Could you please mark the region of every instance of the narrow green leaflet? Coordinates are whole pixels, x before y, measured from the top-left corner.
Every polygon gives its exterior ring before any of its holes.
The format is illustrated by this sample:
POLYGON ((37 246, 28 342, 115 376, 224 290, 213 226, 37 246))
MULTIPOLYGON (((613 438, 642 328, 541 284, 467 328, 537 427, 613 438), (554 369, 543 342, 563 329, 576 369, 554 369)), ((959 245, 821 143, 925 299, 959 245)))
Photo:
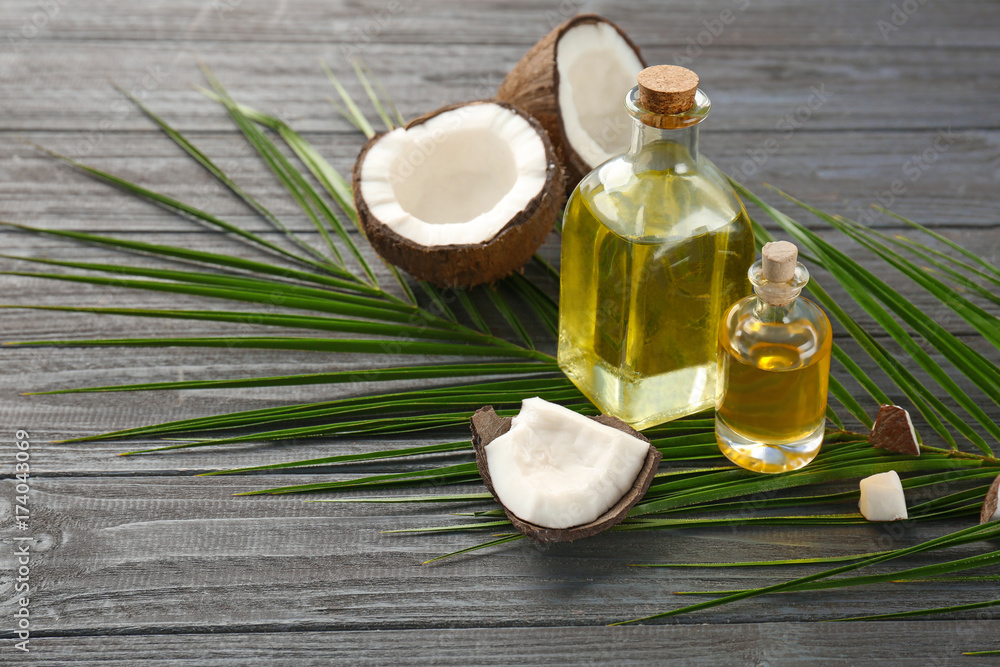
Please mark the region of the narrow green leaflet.
MULTIPOLYGON (((335 288, 373 295, 380 293, 373 288, 350 281, 315 273, 311 273, 228 255, 192 250, 182 247, 131 241, 78 232, 44 229, 0 221, 0 226, 16 229, 28 233, 66 238, 85 243, 129 250, 175 260, 225 267, 258 274, 257 278, 263 277, 277 277, 312 282, 330 286, 335 288)), ((41 258, 31 258, 31 261, 41 262, 41 258)))
POLYGON ((524 539, 524 535, 516 534, 514 535, 508 535, 470 547, 462 549, 424 561, 421 565, 427 565, 451 557, 468 553, 482 549, 500 545, 524 539))
POLYGON ((390 114, 386 111, 368 78, 368 71, 362 64, 360 60, 354 59, 352 64, 357 78, 361 83, 374 108, 385 125, 386 129, 390 131, 394 129, 394 121, 390 114))
POLYGON ((371 138, 375 136, 376 132, 337 77, 336 77, 324 61, 320 61, 320 65, 337 92, 344 105, 344 108, 337 107, 344 117, 362 132, 366 138, 371 138))
POLYGON ((642 622, 694 612, 749 598, 767 594, 787 591, 799 586, 886 561, 947 546, 959 539, 974 535, 982 540, 991 539, 1000 536, 1000 525, 991 526, 987 524, 966 529, 910 547, 896 550, 835 568, 770 586, 733 593, 716 599, 644 617, 612 624, 619 625, 642 622))
POLYGON ((881 207, 875 206, 876 209, 891 216, 896 219, 924 233, 954 250, 981 266, 982 268, 1000 278, 1000 269, 986 260, 944 236, 925 226, 904 217, 892 211, 881 207))
MULTIPOLYGON (((928 389, 924 386, 882 346, 817 285, 810 285, 809 290, 826 309, 845 327, 855 340, 908 397, 936 432, 953 446, 955 441, 938 416, 943 416, 951 425, 972 439, 976 436, 969 426, 928 389)), ((763 210, 788 233, 810 250, 816 252, 818 247, 825 250, 821 239, 785 214, 772 207, 742 186, 734 183, 740 193, 763 210)), ((841 266, 820 255, 818 263, 829 271, 840 281, 849 280, 848 276, 841 266)), ((871 305, 871 300, 855 284, 845 285, 853 298, 858 299, 862 306, 871 305)))
MULTIPOLYGON (((339 232, 343 232, 343 228, 301 175, 254 122, 246 117, 211 72, 203 68, 206 77, 230 115, 245 137, 257 151, 261 158, 310 220, 328 247, 337 263, 343 266, 343 258, 328 232, 327 225, 339 232), (329 214, 321 220, 323 213, 329 214)), ((366 264, 361 262, 373 283, 377 286, 366 264)))
POLYGON ((515 331, 520 339, 531 349, 535 349, 535 346, 529 334, 505 299, 496 288, 485 288, 485 292, 495 307, 500 313, 504 319, 515 331))
MULTIPOLYGON (((325 265, 332 266, 327 258, 302 240, 290 230, 284 224, 256 199, 247 193, 241 188, 221 169, 207 156, 182 134, 153 112, 133 96, 123 90, 118 89, 124 94, 151 120, 156 123, 165 134, 207 170, 211 174, 255 211, 274 228, 279 230, 300 247, 316 257, 325 265)), ((236 233, 246 235, 250 238, 257 238, 235 227, 236 233)))
POLYGON ((450 443, 392 450, 383 450, 378 452, 350 455, 342 455, 326 457, 276 464, 239 468, 208 473, 203 476, 252 472, 264 470, 271 470, 318 466, 325 466, 349 462, 368 461, 390 458, 400 458, 431 454, 438 454, 452 452, 469 452, 473 448, 468 440, 450 443))
MULTIPOLYGON (((352 438, 360 446, 312 458, 214 471, 208 475, 293 471, 321 474, 329 467, 379 462, 379 473, 256 490, 244 494, 328 494, 317 502, 458 503, 463 511, 450 523, 385 532, 431 534, 489 533, 489 539, 426 561, 433 562, 522 540, 481 485, 468 438, 469 416, 482 405, 494 405, 501 416, 513 416, 524 397, 540 396, 586 415, 598 412, 560 371, 553 355, 558 328, 557 269, 537 254, 526 275, 515 274, 487 288, 445 290, 406 279, 395 266, 386 265, 399 289, 383 290, 359 243, 363 237, 349 181, 285 121, 236 102, 208 70, 206 95, 226 109, 233 123, 312 225, 326 246, 321 253, 242 188, 186 136, 139 102, 133 100, 156 126, 273 229, 291 250, 191 205, 63 156, 49 154, 92 178, 221 233, 267 258, 263 261, 179 247, 1 223, 5 228, 142 256, 142 265, 0 256, 57 267, 53 272, 5 271, 0 274, 197 297, 250 307, 127 308, 108 306, 29 304, 0 306, 131 317, 202 321, 229 328, 219 335, 73 340, 6 341, 5 345, 146 347, 153 346, 316 351, 333 360, 326 372, 252 377, 222 377, 60 389, 44 393, 211 389, 407 381, 406 389, 177 420, 75 439, 137 439, 132 454, 247 443, 278 446, 305 438, 352 438), (446 362, 382 367, 397 355, 441 356, 446 362), (385 361, 360 370, 339 364, 343 352, 385 361), (270 328, 267 335, 249 335, 235 328, 245 324, 270 328), (400 446, 401 434, 410 434, 412 445, 400 446), (159 269, 150 259, 172 264, 159 269), (419 495, 399 491, 420 487, 419 495)), ((999 306, 1000 269, 926 226, 889 213, 949 251, 945 253, 912 237, 888 235, 787 198, 814 215, 833 232, 856 243, 962 318, 992 346, 986 354, 951 332, 825 238, 735 183, 735 187, 803 246, 802 259, 824 269, 875 324, 865 327, 815 280, 808 290, 853 342, 834 346, 833 359, 845 373, 830 379, 829 424, 821 454, 806 469, 775 475, 756 475, 730 465, 719 452, 710 411, 645 430, 664 461, 646 495, 615 530, 620 532, 733 526, 833 526, 865 523, 856 510, 857 478, 890 470, 903 474, 903 488, 924 490, 909 508, 911 521, 973 520, 1000 465, 990 446, 1000 435, 991 411, 1000 405, 1000 369, 992 352, 1000 348, 1000 318, 988 308, 999 306), (871 448, 866 436, 843 429, 849 417, 870 428, 875 404, 897 402, 902 393, 950 449, 922 445, 919 459, 871 448), (856 343, 880 371, 873 378, 849 352, 856 343), (856 398, 858 387, 872 398, 856 398)), ((908 581, 993 581, 996 575, 960 576, 967 570, 1000 563, 1000 552, 992 551, 887 573, 847 577, 835 576, 899 558, 1000 537, 1000 524, 965 529, 912 547, 883 552, 728 563, 663 563, 639 567, 773 568, 838 563, 835 568, 771 586, 739 591, 692 592, 717 598, 628 622, 683 614, 765 594, 908 581)), ((405 121, 367 66, 357 60, 351 67, 380 122, 390 131, 405 121)), ((335 74, 323 66, 340 100, 334 104, 369 139, 377 132, 335 74)), ((991 601, 858 618, 879 619, 985 608, 999 604, 991 601)), ((756 221, 752 221, 759 245, 773 236, 756 221)))
MULTIPOLYGON (((884 620, 956 612, 991 607, 1000 605, 1000 598, 983 602, 934 608, 930 608, 910 611, 832 619, 826 622, 837 622, 871 620, 884 620)), ((971 653, 963 653, 963 655, 979 655, 1000 653, 1000 651, 986 651, 971 653)))
POLYGON ((342 371, 236 379, 178 381, 102 386, 55 390, 43 392, 28 392, 24 395, 99 392, 233 388, 367 382, 440 378, 478 377, 492 375, 509 375, 545 373, 561 373, 555 364, 510 362, 504 363, 446 364, 435 366, 417 366, 371 369, 360 371, 342 371))

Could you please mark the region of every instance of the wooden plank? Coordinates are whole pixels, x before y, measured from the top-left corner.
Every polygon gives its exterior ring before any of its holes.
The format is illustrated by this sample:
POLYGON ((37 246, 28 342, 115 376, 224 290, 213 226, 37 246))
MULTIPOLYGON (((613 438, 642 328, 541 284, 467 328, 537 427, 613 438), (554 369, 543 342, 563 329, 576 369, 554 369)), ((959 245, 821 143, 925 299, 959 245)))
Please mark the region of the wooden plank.
MULTIPOLYGON (((503 662, 662 660, 664 646, 708 665, 731 655, 741 662, 849 664, 879 659, 901 664, 954 659, 961 650, 981 649, 996 610, 965 613, 966 621, 837 625, 806 622, 835 616, 978 601, 988 597, 977 583, 925 584, 757 600, 679 620, 677 626, 618 629, 587 627, 683 604, 671 591, 758 585, 814 570, 671 572, 626 568, 634 561, 762 558, 850 553, 915 543, 967 523, 848 527, 826 531, 771 528, 618 535, 540 550, 526 543, 429 567, 415 566, 421 559, 475 543, 486 535, 383 536, 376 530, 456 522, 461 506, 306 504, 301 497, 232 499, 229 493, 268 485, 348 478, 374 471, 411 469, 456 458, 347 466, 310 474, 191 478, 190 472, 463 438, 465 433, 242 446, 137 458, 113 457, 130 443, 51 445, 44 440, 182 417, 349 395, 376 388, 360 385, 167 394, 19 397, 23 389, 231 373, 246 375, 365 367, 371 359, 339 354, 333 363, 319 354, 211 350, 78 350, 4 349, 0 409, 4 423, 33 432, 32 531, 37 538, 34 661, 134 662, 272 664, 278 651, 298 664, 327 662, 464 663, 485 645, 503 662), (402 632, 393 653, 378 655, 388 635, 364 629, 434 628, 402 632)), ((298 230, 309 227, 216 108, 187 87, 197 76, 195 53, 211 65, 241 100, 288 118, 346 173, 361 141, 328 108, 329 87, 315 61, 322 56, 350 80, 343 47, 358 46, 409 116, 453 100, 489 95, 509 67, 572 3, 410 3, 380 26, 382 2, 155 1, 120 8, 92 0, 67 3, 27 44, 9 40, 41 7, 32 0, 10 0, 0 16, 0 73, 5 83, 0 119, 0 218, 224 250, 221 239, 80 178, 64 178, 14 139, 19 133, 200 203, 237 223, 262 228, 239 204, 211 189, 209 179, 108 87, 109 78, 144 95, 154 108, 198 140, 298 230)), ((724 169, 735 171, 772 137, 779 145, 747 182, 753 187, 766 180, 834 212, 851 214, 902 178, 906 189, 891 208, 936 226, 995 262, 1000 255, 995 98, 999 8, 995 3, 922 4, 886 28, 897 3, 853 0, 822 8, 775 0, 752 4, 693 61, 716 105, 702 146, 724 169), (950 127, 959 137, 911 182, 904 166, 950 127), (792 135, 776 132, 775 123, 808 103, 815 86, 831 95, 792 135)), ((673 62, 732 1, 671 5, 647 1, 586 5, 621 21, 654 61, 673 62)), ((3 311, 4 337, 40 337, 219 331, 206 325, 3 311)), ((205 302, 5 278, 6 300, 181 307, 205 302)), ((106 260, 110 254, 5 233, 5 252, 106 260)), ((902 294, 963 336, 970 329, 911 287, 902 294)), ((0 615, 14 613, 9 577, 0 579, 0 615)), ((0 481, 0 502, 12 502, 14 482, 0 481)), ((976 337, 966 339, 995 359, 996 351, 976 337)), ((969 545, 952 553, 966 556, 984 547, 969 545)), ((884 218, 876 226, 900 228, 884 218)))
MULTIPOLYGON (((4 421, 47 441, 196 416, 399 390, 414 387, 404 382, 194 391, 157 394, 133 393, 21 397, 20 392, 98 385, 170 380, 248 377, 341 370, 362 370, 370 367, 449 362, 450 358, 399 356, 372 360, 370 356, 262 350, 103 348, 2 348, 6 372, 0 383, 4 421)), ((170 470, 198 471, 247 465, 260 465, 327 455, 403 447, 428 441, 464 440, 468 433, 458 431, 424 436, 331 442, 327 439, 276 446, 240 447, 236 456, 228 448, 218 453, 175 453, 165 457, 119 458, 112 455, 142 446, 134 441, 64 445, 42 449, 41 470, 52 473, 106 470, 115 474, 170 470)), ((90 338, 274 333, 274 329, 255 326, 20 310, 4 311, 5 339, 90 338)), ((9 302, 156 308, 223 308, 254 312, 245 305, 152 292, 121 290, 33 279, 7 278, 9 302)), ((996 351, 957 316, 921 291, 915 291, 868 254, 859 257, 863 264, 903 290, 909 300, 969 342, 988 358, 996 359, 996 351)), ((26 235, 9 235, 12 240, 26 244, 22 252, 52 257, 94 261, 117 261, 103 250, 51 241, 26 235)), ((229 247, 213 234, 161 234, 158 241, 220 251, 229 247)), ((980 251, 998 240, 986 230, 955 230, 948 232, 953 238, 980 251)), ((817 276, 864 326, 872 326, 871 320, 847 301, 831 280, 817 276)), ((891 385, 864 354, 847 344, 860 363, 883 387, 891 385)), ((554 351, 552 340, 531 318, 528 325, 545 350, 554 351)), ((1000 409, 987 400, 984 409, 1000 419, 1000 409)), ((498 314, 485 310, 492 324, 500 325, 498 314)), ((839 246, 849 248, 842 237, 830 237, 839 246)), ((969 390, 969 382, 958 377, 959 384, 969 390)), ((843 333, 838 330, 838 341, 847 345, 843 333)), ((855 383, 838 371, 851 388, 855 383)), ((894 398, 902 400, 897 391, 889 391, 894 398)), ((541 282, 550 290, 554 284, 541 282)))
MULTIPOLYGON (((232 498, 229 494, 269 484, 307 483, 321 478, 310 475, 218 478, 144 477, 32 478, 30 530, 16 535, 31 535, 32 627, 41 633, 74 634, 209 632, 228 627, 243 631, 294 629, 390 630, 403 628, 598 625, 677 607, 696 599, 674 597, 672 591, 737 588, 775 583, 815 571, 815 567, 660 570, 627 566, 639 562, 702 562, 708 559, 761 559, 850 554, 914 544, 969 524, 958 520, 949 527, 925 523, 876 524, 836 527, 739 527, 603 534, 591 539, 542 547, 523 542, 422 567, 424 559, 487 540, 490 532, 419 535, 384 535, 380 530, 459 524, 466 520, 448 515, 474 506, 457 504, 432 506, 310 503, 302 496, 232 498)), ((929 583, 879 586, 880 603, 872 605, 872 590, 844 588, 820 593, 788 594, 751 600, 678 619, 679 623, 809 622, 858 614, 977 602, 992 597, 978 582, 929 583)), ((971 544, 895 563, 900 568, 983 553, 988 545, 971 544)), ((8 511, 15 495, 15 482, 0 480, 0 500, 8 511)), ((0 614, 12 619, 18 597, 9 592, 0 600, 0 614)), ((0 562, 8 572, 15 556, 4 549, 0 562)), ((6 523, 0 532, 8 540, 14 529, 6 523)))
MULTIPOLYGON (((155 42, 97 41, 87 43, 87 58, 76 58, 78 43, 52 42, 28 54, 13 57, 5 69, 4 127, 13 132, 58 131, 80 133, 79 142, 113 130, 145 130, 149 124, 122 102, 111 81, 133 92, 185 129, 226 130, 232 126, 224 114, 190 86, 202 82, 197 59, 208 65, 240 102, 295 120, 301 131, 345 131, 351 128, 330 106, 328 99, 335 92, 316 61, 322 57, 343 78, 348 89, 361 100, 366 99, 337 43, 306 48, 296 44, 266 43, 253 46, 253 65, 248 68, 244 43, 201 42, 196 49, 165 50, 155 42)), ((810 130, 997 128, 995 101, 986 91, 997 89, 1000 75, 993 67, 998 51, 988 48, 936 49, 920 50, 864 48, 836 49, 820 46, 787 49, 762 45, 719 50, 693 64, 714 104, 713 123, 734 130, 770 131, 790 113, 789 126, 806 120, 810 130), (931 84, 935 90, 934 104, 927 104, 926 91, 931 84)), ((425 45, 379 43, 365 52, 365 58, 406 117, 414 117, 448 103, 491 97, 505 74, 524 53, 525 46, 443 44, 431 50, 425 45)), ((646 42, 649 62, 673 61, 673 49, 646 42)))
MULTIPOLYGON (((181 295, 7 275, 4 280, 8 288, 2 304, 73 305, 108 306, 111 298, 121 307, 178 308, 198 308, 255 311, 265 306, 181 295)), ((76 261, 149 268, 205 270, 201 265, 163 261, 141 254, 112 251, 101 246, 0 229, 8 254, 19 257, 76 261)), ((945 323, 958 334, 972 331, 957 315, 952 315, 935 299, 877 257, 829 227, 816 227, 830 244, 846 253, 893 288, 905 292, 915 306, 948 318, 945 323)), ((270 255, 254 252, 232 238, 220 233, 202 233, 195 223, 187 223, 189 231, 153 234, 125 229, 96 229, 102 235, 235 256, 284 266, 270 255)), ((1000 238, 993 229, 943 229, 945 236, 992 262, 1000 255, 1000 238)), ((15 333, 20 337, 48 337, 66 329, 62 327, 47 328, 50 322, 41 313, 5 312, 8 334, 15 333)), ((816 281, 824 286, 853 315, 866 324, 870 323, 830 276, 811 266, 816 281)), ((0 268, 6 271, 61 273, 63 268, 0 257, 0 268)), ((534 264, 529 262, 524 273, 554 297, 558 295, 558 284, 534 264)), ((362 241, 362 249, 386 290, 398 289, 373 251, 362 241)), ((559 261, 558 238, 554 234, 540 250, 555 266, 559 261)), ((489 324, 501 327, 501 320, 492 308, 482 308, 489 324)), ((305 313, 275 306, 267 306, 264 312, 305 313)), ((161 320, 139 320, 138 327, 165 325, 161 320)), ((194 329, 211 325, 188 322, 182 326, 194 329)), ((538 331, 534 316, 528 315, 532 333, 538 331)), ((914 232, 903 231, 908 237, 929 240, 914 232)), ((112 331, 115 325, 112 318, 106 318, 112 331)), ((305 236, 311 243, 316 241, 314 234, 305 236)), ((931 247, 944 247, 930 240, 931 247)), ((785 236, 771 225, 772 232, 785 236)), ((788 204, 784 210, 794 211, 788 204)), ((268 236, 280 244, 282 240, 268 236)))
MULTIPOLYGON (((936 150, 937 131, 831 133, 802 130, 789 136, 765 132, 718 132, 726 126, 714 118, 707 121, 702 137, 702 150, 719 166, 772 203, 797 216, 796 209, 762 185, 767 182, 829 212, 862 219, 879 228, 901 228, 900 222, 871 210, 873 204, 887 205, 892 211, 932 226, 996 227, 1000 222, 1000 204, 994 195, 998 183, 991 165, 1000 160, 1000 131, 958 131, 936 150)), ((0 220, 84 231, 141 231, 147 233, 196 230, 198 226, 67 169, 25 145, 0 137, 0 220)), ((255 232, 268 227, 163 135, 153 132, 138 134, 124 132, 106 135, 85 162, 181 200, 255 232)), ((194 141, 252 195, 297 232, 314 229, 291 198, 244 141, 227 133, 193 136, 194 141)), ((356 153, 363 141, 360 134, 309 134, 305 136, 342 174, 349 175, 356 153)), ((32 133, 32 139, 57 151, 72 152, 79 136, 72 134, 32 133)), ((815 228, 823 228, 807 214, 800 219, 815 228)), ((990 241, 991 251, 996 252, 997 241, 990 241)))
MULTIPOLYGON (((572 627, 403 630, 391 633, 355 631, 341 632, 307 631, 290 632, 135 635, 91 637, 43 637, 30 640, 31 654, 18 657, 20 664, 64 663, 104 665, 144 664, 186 667, 211 663, 220 667, 262 665, 385 665, 424 665, 464 667, 468 665, 590 664, 645 665, 676 661, 695 667, 711 667, 725 663, 765 665, 852 665, 883 661, 896 665, 922 667, 927 664, 959 662, 962 652, 996 645, 991 635, 996 621, 978 620, 888 623, 868 624, 756 623, 744 624, 583 628, 572 627), (884 641, 886 637, 906 638, 899 642, 884 641)), ((968 664, 979 664, 971 657, 968 664)))
MULTIPOLYGON (((123 452, 169 444, 160 440, 131 438, 101 442, 49 444, 53 440, 93 435, 112 430, 253 409, 300 404, 375 393, 419 389, 419 385, 396 382, 360 385, 323 385, 274 389, 182 391, 178 392, 69 395, 22 397, 16 394, 24 385, 2 389, 0 414, 9 429, 27 429, 37 444, 34 460, 39 473, 59 475, 73 473, 120 475, 132 473, 169 473, 186 474, 238 467, 272 464, 346 454, 354 454, 468 440, 468 430, 460 427, 404 436, 350 437, 322 437, 289 441, 248 443, 137 457, 118 457, 123 452)), ((178 364, 176 351, 168 349, 152 354, 116 351, 88 354, 91 360, 81 365, 79 351, 26 357, 12 355, 5 358, 9 371, 44 386, 66 387, 156 379, 165 380, 203 376, 254 376, 277 372, 322 371, 323 365, 279 358, 277 354, 267 355, 255 365, 234 363, 233 358, 202 352, 178 364), (28 371, 30 366, 59 370, 28 371)), ((407 470, 407 463, 394 460, 337 468, 362 474, 407 470)), ((855 358, 897 403, 909 405, 904 396, 862 356, 855 358)), ((837 368, 834 373, 853 391, 857 391, 859 402, 874 416, 878 405, 837 368)), ((943 441, 927 428, 922 418, 914 412, 914 424, 929 445, 943 446, 943 441)), ((468 461, 472 458, 421 457, 421 465, 468 461)), ((980 398, 983 410, 994 419, 1000 419, 1000 410, 994 403, 980 398)), ((967 380, 957 378, 960 385, 969 389, 967 380)))
MULTIPOLYGON (((383 43, 414 43, 438 47, 443 43, 468 45, 489 44, 515 44, 526 48, 556 24, 579 11, 596 11, 622 23, 631 33, 646 40, 684 49, 708 28, 712 39, 701 38, 712 50, 734 45, 771 45, 810 47, 834 44, 852 48, 858 45, 885 46, 998 46, 997 34, 991 28, 1000 18, 995 4, 984 0, 948 7, 934 3, 923 3, 893 12, 894 3, 888 0, 879 3, 851 0, 820 8, 787 0, 712 0, 695 4, 678 2, 667 9, 655 0, 628 2, 480 2, 462 7, 443 0, 385 2, 381 0, 328 2, 313 0, 279 3, 255 0, 218 4, 187 0, 157 0, 113 10, 99 0, 76 0, 43 24, 40 38, 49 41, 139 40, 157 42, 226 40, 234 42, 307 44, 341 42, 364 51, 383 43)), ((40 8, 29 0, 11 0, 0 24, 4 33, 18 33, 40 8)))

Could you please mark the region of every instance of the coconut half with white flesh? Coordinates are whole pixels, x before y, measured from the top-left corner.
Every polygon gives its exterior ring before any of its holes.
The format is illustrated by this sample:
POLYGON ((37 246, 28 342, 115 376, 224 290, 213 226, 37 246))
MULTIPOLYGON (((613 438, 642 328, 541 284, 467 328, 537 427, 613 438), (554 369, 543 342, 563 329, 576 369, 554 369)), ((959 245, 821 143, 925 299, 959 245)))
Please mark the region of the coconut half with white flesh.
POLYGON ((514 67, 499 87, 497 99, 513 104, 535 117, 547 130, 566 172, 566 186, 571 191, 581 179, 595 167, 626 149, 629 145, 632 123, 623 106, 625 94, 635 85, 636 77, 646 66, 639 49, 619 26, 595 14, 581 14, 559 25, 535 45, 514 67))
POLYGON ((515 417, 500 418, 491 407, 482 408, 472 416, 473 443, 478 467, 488 489, 502 506, 516 529, 538 542, 570 541, 594 535, 621 522, 647 491, 659 465, 661 454, 645 437, 617 418, 609 416, 587 417, 539 398, 523 400, 521 412, 515 417))
POLYGON ((509 104, 481 101, 447 106, 370 140, 363 148, 353 169, 353 190, 360 223, 373 247, 382 257, 420 279, 442 286, 468 286, 493 282, 522 267, 530 259, 554 225, 562 204, 563 176, 553 148, 543 128, 534 119, 509 104))

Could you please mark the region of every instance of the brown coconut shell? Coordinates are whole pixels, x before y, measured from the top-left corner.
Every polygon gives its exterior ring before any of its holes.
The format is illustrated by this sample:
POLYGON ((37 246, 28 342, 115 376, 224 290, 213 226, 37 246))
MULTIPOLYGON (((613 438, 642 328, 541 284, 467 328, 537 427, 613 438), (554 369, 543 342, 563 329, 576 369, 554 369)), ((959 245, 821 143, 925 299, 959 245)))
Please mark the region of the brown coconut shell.
POLYGON ((998 476, 989 488, 985 498, 980 517, 980 524, 989 523, 992 519, 993 514, 996 512, 998 504, 998 494, 1000 494, 1000 476, 998 476))
POLYGON ((538 133, 543 142, 548 165, 545 184, 534 199, 491 239, 481 243, 425 247, 396 233, 373 216, 361 193, 360 180, 361 169, 368 152, 385 134, 373 137, 362 148, 352 171, 352 187, 359 220, 368 240, 381 257, 421 280, 425 280, 440 287, 465 287, 494 282, 521 268, 529 261, 551 231, 564 203, 564 175, 553 146, 543 127, 527 113, 507 103, 486 100, 448 105, 410 121, 404 128, 415 127, 443 113, 473 104, 495 104, 513 111, 526 120, 538 133))
POLYGON ((907 411, 903 407, 892 405, 881 405, 868 440, 874 447, 881 448, 896 453, 920 456, 920 447, 915 437, 915 433, 907 411))
MULTIPOLYGON (((575 16, 555 28, 532 47, 505 77, 498 90, 496 99, 511 104, 524 110, 539 121, 548 133, 566 174, 567 193, 571 193, 575 186, 593 169, 572 147, 568 141, 560 110, 558 93, 559 73, 556 64, 557 44, 564 34, 573 27, 589 23, 605 23, 614 28, 635 53, 643 67, 647 65, 638 47, 618 25, 596 14, 589 13, 575 16)), ((627 91, 622 91, 623 98, 627 91)))
MULTIPOLYGON (((592 536, 618 524, 625 519, 629 511, 647 492, 655 475, 662 457, 661 453, 650 444, 644 464, 630 490, 613 506, 598 518, 589 523, 565 529, 556 529, 544 527, 522 520, 504 507, 504 511, 516 529, 528 537, 540 543, 565 542, 592 536)), ((512 417, 499 417, 490 405, 478 410, 471 419, 472 439, 477 465, 486 487, 498 502, 503 506, 494 489, 488 467, 485 450, 487 445, 511 429, 512 417)), ((647 438, 618 418, 607 415, 589 417, 601 424, 612 427, 648 443, 647 438)))

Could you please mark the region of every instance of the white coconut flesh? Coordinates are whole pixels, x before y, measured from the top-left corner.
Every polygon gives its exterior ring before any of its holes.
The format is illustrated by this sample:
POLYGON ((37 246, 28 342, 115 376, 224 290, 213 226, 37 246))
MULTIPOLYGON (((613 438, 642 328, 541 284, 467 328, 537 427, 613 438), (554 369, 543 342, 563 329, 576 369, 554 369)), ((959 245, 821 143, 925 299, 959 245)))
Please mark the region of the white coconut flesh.
POLYGON ((636 78, 643 66, 633 49, 610 24, 599 22, 579 24, 566 31, 558 42, 556 52, 556 65, 559 77, 558 97, 560 110, 567 140, 575 151, 593 168, 628 148, 632 123, 623 108, 624 95, 636 84, 636 78))
POLYGON ((410 129, 399 128, 387 134, 370 148, 360 171, 361 193, 373 217, 401 236, 423 246, 483 243, 492 239, 545 188, 548 165, 545 145, 538 131, 526 119, 507 108, 490 103, 468 105, 444 112, 410 129))
POLYGON ((869 521, 888 521, 903 520, 908 518, 904 494, 900 479, 895 471, 890 471, 870 476, 860 481, 860 495, 859 508, 862 515, 869 521))
POLYGON ((524 521, 547 528, 562 529, 592 522, 610 509, 630 490, 643 466, 649 450, 649 443, 537 397, 523 400, 520 414, 513 418, 510 430, 487 445, 485 451, 490 476, 495 493, 505 508, 524 521))

